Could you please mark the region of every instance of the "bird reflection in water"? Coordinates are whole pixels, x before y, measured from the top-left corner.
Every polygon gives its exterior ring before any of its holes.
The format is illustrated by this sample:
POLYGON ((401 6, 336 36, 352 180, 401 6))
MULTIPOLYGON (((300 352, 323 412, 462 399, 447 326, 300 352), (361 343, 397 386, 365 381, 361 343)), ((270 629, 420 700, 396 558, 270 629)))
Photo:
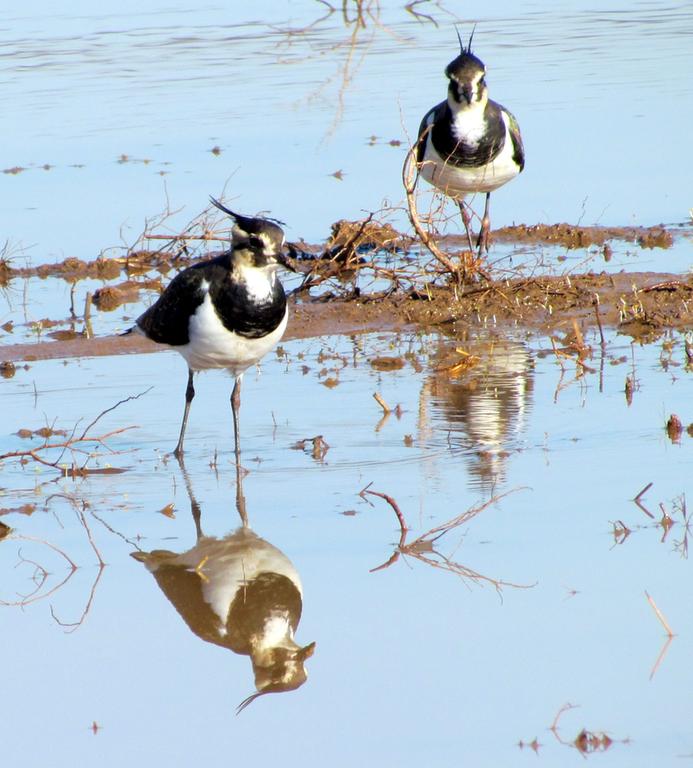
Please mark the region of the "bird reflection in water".
POLYGON ((144 564, 154 576, 158 585, 192 631, 202 639, 251 658, 257 692, 248 697, 238 706, 238 713, 261 695, 295 690, 307 680, 305 661, 314 651, 315 643, 300 647, 293 638, 302 613, 302 588, 299 576, 290 560, 278 549, 254 533, 248 524, 241 474, 237 467, 236 505, 241 521, 239 528, 223 538, 205 537, 201 525, 201 512, 184 465, 180 462, 190 500, 197 536, 196 545, 182 553, 160 550, 132 553, 133 557, 144 564))
POLYGON ((523 343, 501 339, 493 339, 464 345, 465 357, 461 357, 457 348, 457 358, 451 358, 449 348, 443 353, 445 363, 438 366, 437 372, 429 381, 426 388, 430 396, 434 412, 438 419, 444 420, 454 443, 456 430, 464 433, 462 444, 471 450, 469 470, 475 484, 483 490, 492 492, 497 485, 504 481, 506 459, 526 426, 532 400, 534 364, 530 352, 523 343))

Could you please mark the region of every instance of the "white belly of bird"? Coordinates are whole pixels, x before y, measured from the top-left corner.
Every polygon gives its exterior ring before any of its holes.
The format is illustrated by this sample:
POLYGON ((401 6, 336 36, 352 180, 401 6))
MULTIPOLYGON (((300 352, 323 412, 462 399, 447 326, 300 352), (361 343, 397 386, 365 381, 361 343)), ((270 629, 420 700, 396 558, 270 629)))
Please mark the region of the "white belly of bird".
POLYGON ((212 608, 220 620, 221 634, 225 634, 225 629, 229 608, 239 589, 263 573, 279 574, 289 579, 301 594, 302 588, 300 578, 293 565, 283 553, 248 529, 240 529, 235 533, 221 540, 212 538, 203 537, 192 550, 170 558, 166 563, 180 565, 198 570, 202 578, 202 590, 205 602, 212 608))
MULTIPOLYGON (((440 156, 433 146, 431 136, 428 135, 423 164, 420 171, 423 178, 449 196, 458 200, 462 199, 467 195, 477 192, 484 193, 494 191, 518 175, 520 170, 513 158, 514 149, 511 137, 506 132, 506 138, 503 148, 493 161, 479 168, 461 167, 453 165, 440 156)), ((507 119, 503 116, 507 129, 507 119)))
POLYGON ((189 344, 177 346, 176 350, 185 358, 190 368, 195 371, 216 368, 229 369, 234 376, 238 376, 272 350, 281 339, 286 328, 288 317, 288 308, 278 327, 262 338, 247 338, 227 330, 216 313, 208 292, 189 322, 189 344))

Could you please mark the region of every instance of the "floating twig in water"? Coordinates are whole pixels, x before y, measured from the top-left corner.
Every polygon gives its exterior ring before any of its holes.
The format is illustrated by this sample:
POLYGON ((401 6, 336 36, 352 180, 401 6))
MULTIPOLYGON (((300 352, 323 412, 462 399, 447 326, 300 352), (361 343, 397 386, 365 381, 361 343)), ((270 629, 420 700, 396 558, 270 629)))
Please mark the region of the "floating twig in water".
POLYGON ((649 594, 645 589, 645 595, 657 617, 667 633, 668 637, 673 638, 675 635, 672 630, 666 619, 656 604, 653 598, 649 594))
POLYGON ((389 415, 392 411, 392 410, 379 393, 375 392, 373 395, 373 397, 383 410, 384 414, 389 415))
MULTIPOLYGON (((135 400, 149 392, 151 387, 139 394, 122 399, 114 405, 102 411, 85 429, 80 436, 76 436, 77 424, 73 427, 72 433, 66 440, 57 442, 49 442, 49 435, 54 432, 49 430, 43 444, 34 448, 7 452, 0 455, 0 460, 11 459, 31 459, 41 464, 60 470, 64 476, 75 477, 97 472, 104 473, 120 472, 121 470, 111 468, 90 470, 85 466, 92 454, 83 449, 83 445, 96 443, 105 447, 105 441, 109 438, 135 428, 134 426, 124 427, 96 436, 90 436, 89 432, 103 416, 128 401, 135 400), (66 450, 76 453, 86 454, 87 458, 84 464, 80 467, 73 464, 69 468, 62 465, 62 458, 66 450), (61 449, 57 459, 51 461, 43 457, 41 453, 46 451, 61 449)), ((119 452, 109 449, 113 455, 119 452)))

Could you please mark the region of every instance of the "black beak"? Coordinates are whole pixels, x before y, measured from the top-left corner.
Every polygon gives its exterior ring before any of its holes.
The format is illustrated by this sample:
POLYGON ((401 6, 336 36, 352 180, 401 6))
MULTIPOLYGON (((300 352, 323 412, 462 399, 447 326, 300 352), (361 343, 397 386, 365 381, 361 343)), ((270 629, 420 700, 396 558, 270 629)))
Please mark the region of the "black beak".
POLYGON ((288 242, 285 243, 286 253, 280 252, 276 255, 277 260, 283 267, 292 272, 298 272, 293 262, 299 258, 301 251, 299 251, 293 243, 288 242))

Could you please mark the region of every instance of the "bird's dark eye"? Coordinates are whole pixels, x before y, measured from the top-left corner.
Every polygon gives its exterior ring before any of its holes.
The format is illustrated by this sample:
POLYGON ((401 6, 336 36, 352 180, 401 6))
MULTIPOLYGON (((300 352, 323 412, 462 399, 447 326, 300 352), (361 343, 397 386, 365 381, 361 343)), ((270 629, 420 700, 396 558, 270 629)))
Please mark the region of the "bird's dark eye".
POLYGON ((250 236, 249 239, 249 243, 252 247, 261 249, 263 248, 263 244, 262 240, 258 237, 254 236, 250 236))
POLYGON ((485 87, 486 85, 485 77, 481 77, 479 81, 479 87, 485 87))

